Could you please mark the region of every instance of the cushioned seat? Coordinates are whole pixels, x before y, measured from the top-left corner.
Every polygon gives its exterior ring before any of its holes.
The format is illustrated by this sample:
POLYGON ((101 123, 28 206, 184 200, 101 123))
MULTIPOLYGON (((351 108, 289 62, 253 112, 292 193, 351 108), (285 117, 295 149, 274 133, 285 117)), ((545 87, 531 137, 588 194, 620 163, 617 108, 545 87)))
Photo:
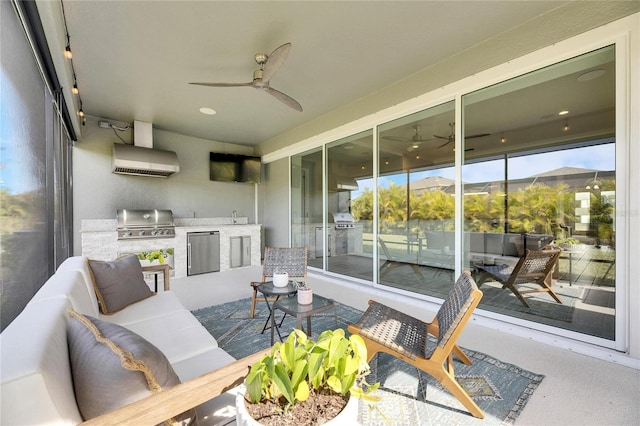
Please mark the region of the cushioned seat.
POLYGON ((2 396, 0 410, 0 425, 28 424, 78 424, 83 421, 76 404, 70 368, 66 331, 67 321, 65 310, 72 305, 67 298, 53 298, 32 303, 0 334, 0 356, 2 360, 0 371, 0 379, 2 396))
POLYGON ((157 317, 127 324, 123 326, 143 337, 161 350, 172 364, 219 347, 216 340, 210 334, 188 310, 181 310, 157 317))
POLYGON ((184 306, 173 292, 169 291, 165 291, 131 305, 123 310, 111 315, 100 314, 98 318, 122 325, 130 324, 144 320, 157 318, 171 313, 185 310, 184 306))

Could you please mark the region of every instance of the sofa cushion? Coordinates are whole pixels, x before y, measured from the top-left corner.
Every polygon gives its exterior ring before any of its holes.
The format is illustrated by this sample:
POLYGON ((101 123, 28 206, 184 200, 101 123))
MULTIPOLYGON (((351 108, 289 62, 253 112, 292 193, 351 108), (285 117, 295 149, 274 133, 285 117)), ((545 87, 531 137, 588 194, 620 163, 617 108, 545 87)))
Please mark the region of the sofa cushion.
MULTIPOLYGON (((88 260, 86 256, 73 256, 66 259, 61 263, 56 272, 68 271, 72 270, 80 272, 84 280, 87 290, 92 296, 91 298, 93 307, 92 312, 95 312, 94 316, 98 315, 99 309, 98 304, 98 300, 95 294, 95 288, 94 288, 89 265, 88 260)), ((88 312, 82 312, 88 314, 88 312)))
POLYGON ((141 336, 162 351, 172 365, 179 361, 190 358, 205 351, 219 347, 217 341, 200 323, 191 313, 185 309, 160 316, 127 324, 126 328, 141 336))
POLYGON ((81 272, 77 270, 60 270, 53 274, 34 296, 29 303, 36 303, 40 301, 55 298, 67 298, 75 310, 84 314, 98 316, 98 307, 94 291, 86 286, 84 278, 81 272))
POLYGON ((136 255, 132 254, 117 259, 113 261, 106 261, 88 260, 94 286, 97 297, 99 302, 100 310, 103 314, 112 314, 134 303, 152 296, 153 294, 145 282, 141 265, 136 255))
MULTIPOLYGON (((168 361, 161 351, 144 339, 126 328, 83 315, 69 309, 70 320, 68 330, 69 355, 76 399, 80 412, 85 420, 93 418, 176 385, 181 382, 168 361)), ((175 417, 176 421, 188 421, 195 418, 195 410, 190 410, 175 417)))
POLYGON ((71 376, 67 339, 67 321, 65 310, 71 306, 68 298, 55 298, 29 304, 0 334, 0 425, 47 424, 78 424, 83 421, 76 404, 71 376))
POLYGON ((140 301, 127 307, 127 308, 113 314, 105 315, 101 315, 97 318, 110 322, 118 324, 123 326, 144 320, 157 318, 173 312, 182 311, 186 310, 174 292, 170 291, 165 291, 156 294, 155 296, 140 301))

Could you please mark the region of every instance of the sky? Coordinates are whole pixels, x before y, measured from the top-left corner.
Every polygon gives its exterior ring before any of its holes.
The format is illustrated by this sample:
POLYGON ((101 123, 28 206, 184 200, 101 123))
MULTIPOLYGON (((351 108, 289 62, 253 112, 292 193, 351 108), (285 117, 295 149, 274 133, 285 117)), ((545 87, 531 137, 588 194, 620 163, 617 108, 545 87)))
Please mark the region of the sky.
MULTIPOLYGON (((519 179, 528 177, 564 167, 571 167, 607 171, 615 170, 615 143, 594 146, 512 158, 509 159, 509 179, 519 179)), ((504 167, 503 160, 495 160, 463 166, 463 181, 469 183, 497 181, 504 179, 504 167)), ((453 166, 448 168, 411 173, 410 180, 412 182, 433 176, 438 176, 454 180, 455 176, 455 170, 453 166)), ((406 185, 406 173, 400 173, 396 175, 384 176, 378 179, 379 187, 388 188, 391 182, 400 185, 406 185)), ((361 195, 365 188, 373 189, 373 179, 368 179, 358 180, 359 190, 352 192, 352 200, 361 195)))

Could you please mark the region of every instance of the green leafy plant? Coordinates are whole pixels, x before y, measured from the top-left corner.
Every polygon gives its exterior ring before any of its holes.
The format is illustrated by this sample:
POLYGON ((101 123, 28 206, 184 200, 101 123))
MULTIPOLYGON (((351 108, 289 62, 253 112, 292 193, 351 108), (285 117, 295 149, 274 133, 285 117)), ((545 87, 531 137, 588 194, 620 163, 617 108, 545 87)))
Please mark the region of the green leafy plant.
POLYGON ((309 398, 311 388, 320 391, 327 388, 340 395, 349 394, 373 404, 380 399, 368 393, 379 387, 379 383, 372 385, 366 384, 365 377, 369 372, 369 365, 367 359, 367 348, 362 338, 356 334, 347 338, 343 329, 327 330, 320 334, 317 342, 310 340, 303 331, 295 329, 288 337, 284 343, 276 342, 270 353, 253 365, 245 380, 249 400, 253 403, 258 403, 264 400, 271 400, 282 407, 283 413, 299 401, 304 401, 309 398))
POLYGON ((141 252, 137 254, 139 260, 148 260, 150 263, 157 259, 160 264, 164 264, 165 259, 169 256, 172 256, 174 252, 172 248, 168 248, 166 249, 162 249, 146 252, 141 252))
POLYGON ((574 238, 560 238, 554 240, 554 243, 558 245, 565 244, 572 245, 579 244, 580 242, 578 239, 574 238))

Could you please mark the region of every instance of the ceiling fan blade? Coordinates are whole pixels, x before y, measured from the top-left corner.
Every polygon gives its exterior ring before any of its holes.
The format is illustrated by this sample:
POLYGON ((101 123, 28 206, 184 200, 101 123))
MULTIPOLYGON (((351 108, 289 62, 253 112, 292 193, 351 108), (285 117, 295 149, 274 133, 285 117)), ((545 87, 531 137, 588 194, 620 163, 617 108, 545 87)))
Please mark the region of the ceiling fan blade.
POLYGON ((410 142, 413 141, 409 138, 402 137, 396 136, 391 136, 383 136, 382 139, 399 142, 410 142))
POLYGON ((441 136, 433 134, 435 135, 432 135, 436 138, 442 139, 449 140, 449 137, 441 136))
POLYGON ((253 82, 243 83, 216 83, 196 82, 191 82, 188 84, 205 86, 212 87, 230 87, 249 86, 253 86, 253 82))
POLYGON ((450 143, 454 141, 452 139, 448 139, 447 142, 446 142, 438 147, 438 149, 442 148, 449 144, 450 143))
POLYGON ((266 88, 266 92, 277 98, 288 106, 298 111, 302 112, 303 110, 301 105, 297 101, 285 94, 275 89, 269 87, 266 88))
POLYGON ((263 82, 268 82, 282 65, 286 59, 288 55, 291 48, 291 43, 286 43, 279 47, 274 50, 268 57, 264 65, 262 78, 263 82))
POLYGON ((483 137, 488 136, 491 134, 489 133, 483 133, 481 134, 477 134, 466 136, 465 139, 469 139, 483 137))

